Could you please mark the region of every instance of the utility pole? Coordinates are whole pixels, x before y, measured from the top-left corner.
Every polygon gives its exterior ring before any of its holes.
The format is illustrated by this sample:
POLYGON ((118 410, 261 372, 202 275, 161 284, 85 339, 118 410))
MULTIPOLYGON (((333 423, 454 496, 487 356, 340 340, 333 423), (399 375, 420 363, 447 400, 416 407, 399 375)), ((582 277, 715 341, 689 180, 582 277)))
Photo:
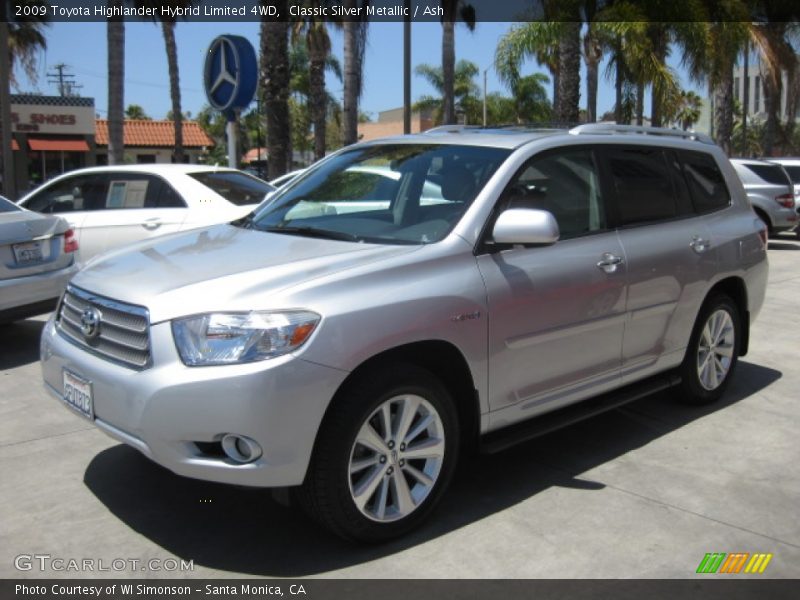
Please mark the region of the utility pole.
POLYGON ((74 96, 73 90, 82 88, 83 86, 75 83, 73 75, 67 72, 70 66, 63 63, 59 63, 52 68, 57 72, 51 72, 47 73, 48 83, 57 84, 60 97, 74 96))
POLYGON ((743 61, 743 87, 744 91, 743 98, 742 136, 742 157, 748 158, 747 127, 749 104, 750 80, 749 75, 749 56, 750 50, 749 39, 746 38, 743 61))

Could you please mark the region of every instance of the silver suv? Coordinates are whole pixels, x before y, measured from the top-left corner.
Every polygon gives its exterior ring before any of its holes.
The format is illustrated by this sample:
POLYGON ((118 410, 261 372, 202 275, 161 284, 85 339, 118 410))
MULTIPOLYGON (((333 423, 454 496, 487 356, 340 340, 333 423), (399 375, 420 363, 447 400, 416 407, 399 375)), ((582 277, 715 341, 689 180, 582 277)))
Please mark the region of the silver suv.
POLYGON ((249 486, 293 488, 293 495, 315 518, 343 537, 374 542, 400 535, 421 523, 440 499, 464 450, 494 451, 668 387, 681 399, 694 404, 716 401, 728 385, 739 356, 747 352, 750 325, 762 306, 767 278, 766 229, 751 209, 732 167, 718 146, 681 132, 595 125, 564 131, 445 129, 351 146, 319 162, 243 220, 134 245, 101 258, 76 275, 42 334, 41 361, 47 391, 96 426, 176 473, 200 479, 249 486))
POLYGON ((754 159, 731 159, 732 164, 742 182, 753 209, 766 225, 770 234, 791 230, 798 225, 798 218, 793 185, 788 174, 780 164, 754 159))

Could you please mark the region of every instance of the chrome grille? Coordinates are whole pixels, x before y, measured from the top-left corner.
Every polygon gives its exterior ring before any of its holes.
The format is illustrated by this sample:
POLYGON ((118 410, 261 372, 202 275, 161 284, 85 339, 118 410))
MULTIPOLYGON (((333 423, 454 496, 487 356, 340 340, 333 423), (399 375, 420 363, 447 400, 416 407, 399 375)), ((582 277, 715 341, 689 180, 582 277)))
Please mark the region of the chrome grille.
POLYGON ((73 286, 68 286, 60 305, 56 322, 59 330, 67 339, 90 352, 132 368, 139 369, 147 368, 151 363, 149 332, 149 317, 146 308, 123 303, 89 293, 73 286), (99 334, 93 338, 87 337, 82 330, 82 316, 85 310, 95 308, 100 313, 99 334))

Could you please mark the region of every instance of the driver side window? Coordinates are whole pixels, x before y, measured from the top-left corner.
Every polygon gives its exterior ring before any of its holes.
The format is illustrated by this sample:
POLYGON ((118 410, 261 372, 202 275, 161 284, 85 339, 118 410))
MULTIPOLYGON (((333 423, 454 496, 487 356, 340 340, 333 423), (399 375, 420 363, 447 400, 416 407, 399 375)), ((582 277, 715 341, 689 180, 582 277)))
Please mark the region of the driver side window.
POLYGON ((562 150, 536 155, 525 164, 503 193, 504 208, 524 208, 545 210, 553 214, 558 224, 561 240, 577 237, 606 229, 605 211, 596 164, 591 150, 581 148, 562 150))

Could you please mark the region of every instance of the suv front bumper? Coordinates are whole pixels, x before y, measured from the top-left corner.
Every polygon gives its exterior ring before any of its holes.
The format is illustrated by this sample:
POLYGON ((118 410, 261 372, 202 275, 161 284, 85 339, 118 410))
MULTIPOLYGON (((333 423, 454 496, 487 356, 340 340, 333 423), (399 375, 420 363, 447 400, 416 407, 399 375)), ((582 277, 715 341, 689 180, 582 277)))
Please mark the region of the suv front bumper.
POLYGON ((112 437, 137 449, 157 463, 180 475, 217 482, 260 487, 278 487, 298 485, 303 481, 319 427, 330 399, 349 373, 305 361, 291 355, 250 364, 206 367, 186 367, 179 358, 168 322, 150 327, 153 367, 139 371, 115 364, 79 348, 59 334, 52 316, 43 331, 41 346, 41 362, 45 388, 63 404, 64 369, 91 383, 95 425, 112 437), (203 450, 229 433, 248 437, 259 444, 263 452, 255 461, 244 464, 203 450))

